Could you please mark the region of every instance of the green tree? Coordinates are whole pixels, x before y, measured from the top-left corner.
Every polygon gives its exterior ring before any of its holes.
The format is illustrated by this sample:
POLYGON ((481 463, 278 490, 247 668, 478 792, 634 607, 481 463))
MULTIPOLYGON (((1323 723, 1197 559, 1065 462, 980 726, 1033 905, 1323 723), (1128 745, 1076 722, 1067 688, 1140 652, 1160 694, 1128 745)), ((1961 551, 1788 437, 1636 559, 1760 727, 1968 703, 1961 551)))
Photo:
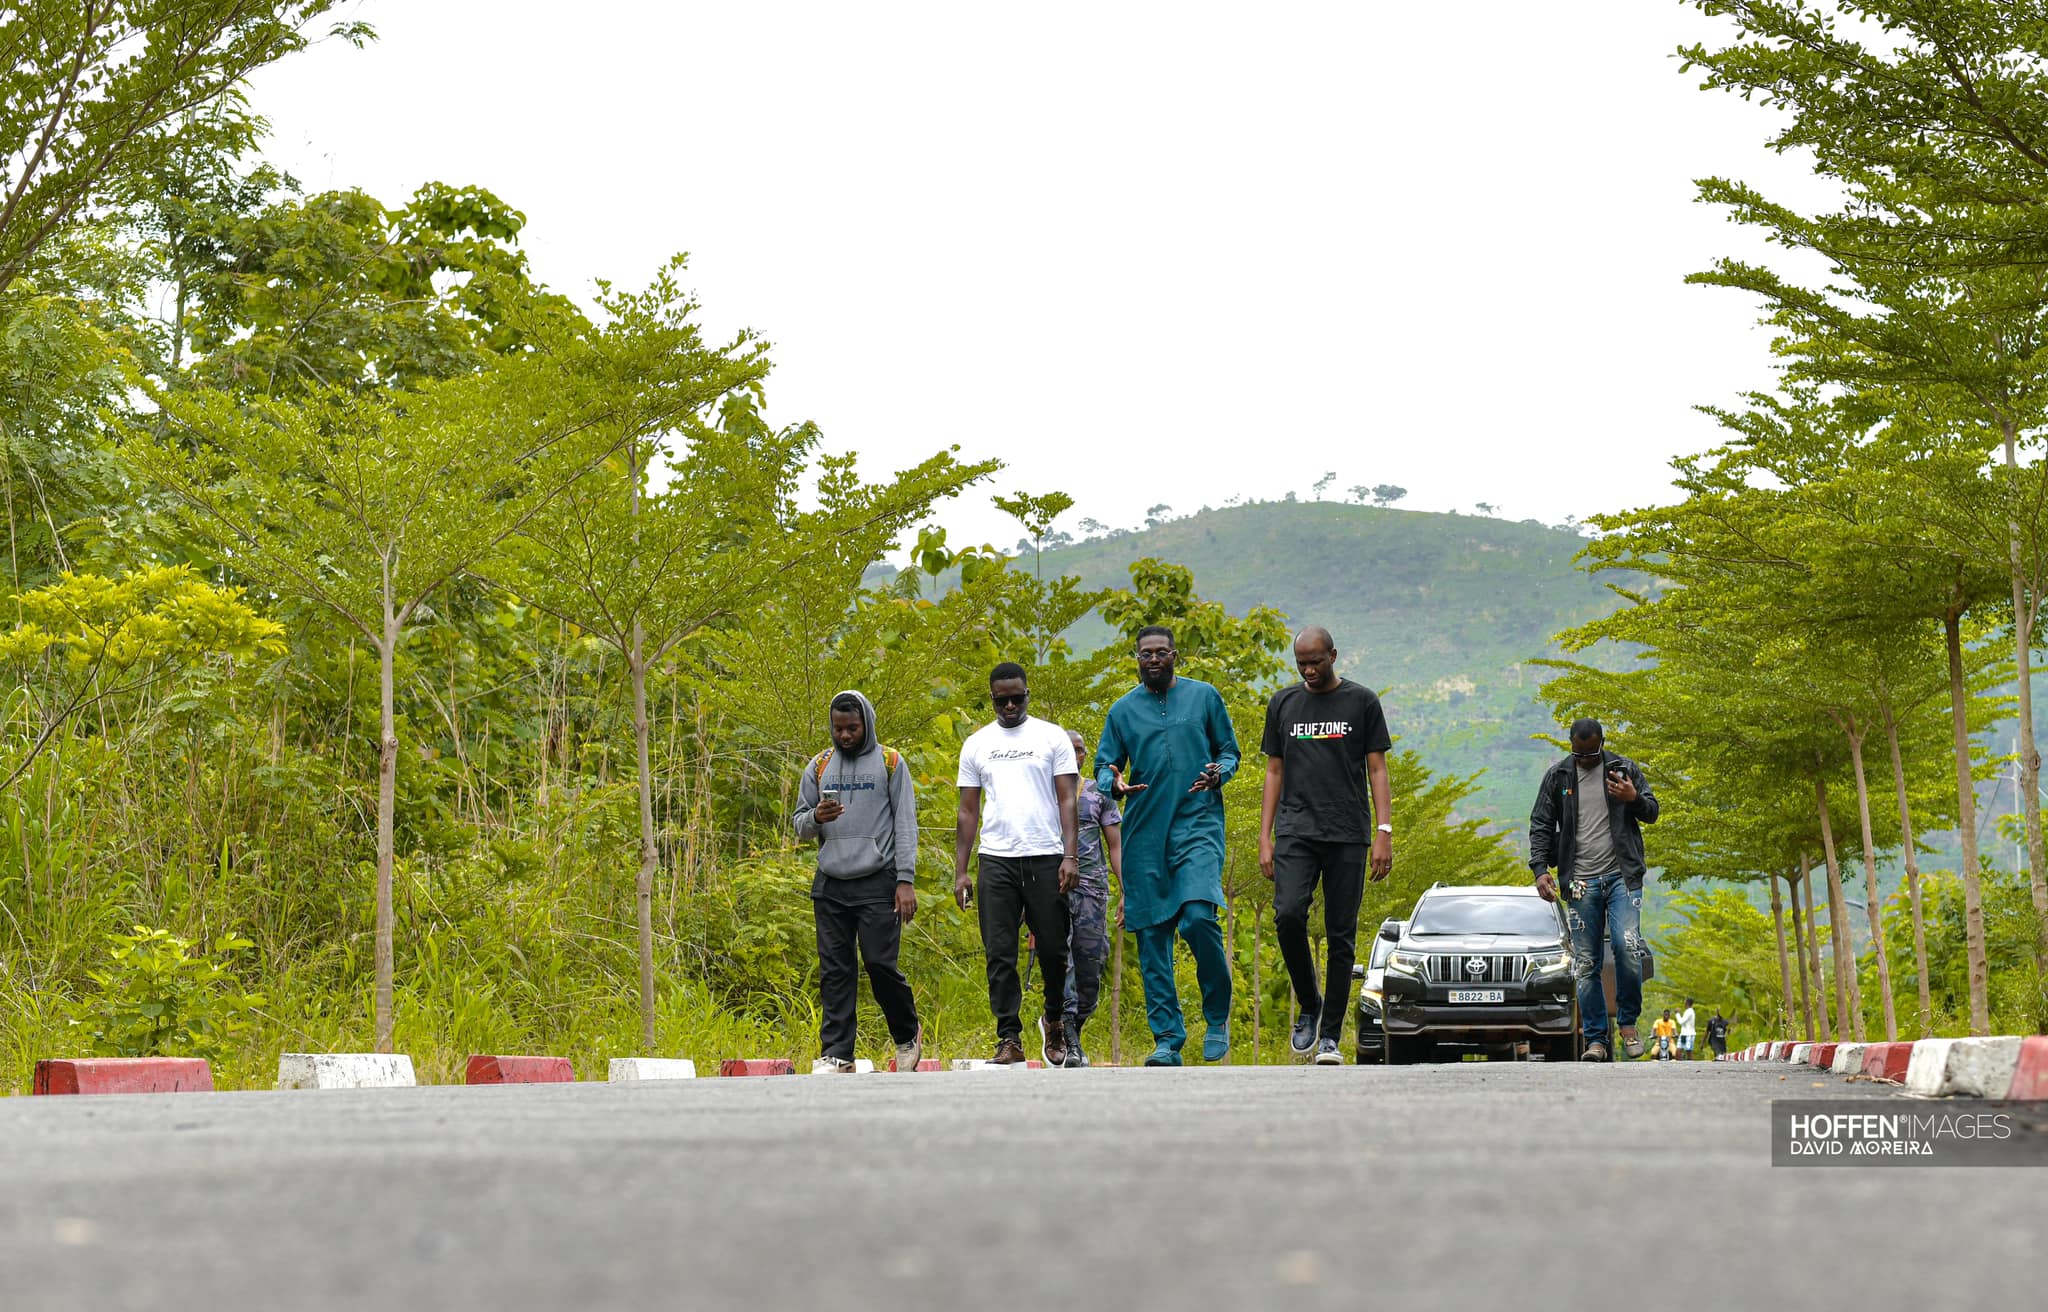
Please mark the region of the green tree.
POLYGON ((483 370, 390 395, 326 388, 297 401, 239 399, 213 390, 153 391, 166 423, 129 425, 124 452, 138 475, 174 496, 190 533, 213 544, 237 569, 329 611, 359 632, 378 653, 380 696, 377 850, 376 1049, 391 1050, 393 813, 399 748, 394 718, 395 660, 409 627, 451 580, 490 557, 554 498, 622 446, 677 422, 704 399, 699 380, 727 365, 725 353, 702 348, 686 316, 688 305, 666 271, 643 297, 608 297, 609 325, 595 330, 545 308, 527 324, 536 348, 497 360, 483 370))

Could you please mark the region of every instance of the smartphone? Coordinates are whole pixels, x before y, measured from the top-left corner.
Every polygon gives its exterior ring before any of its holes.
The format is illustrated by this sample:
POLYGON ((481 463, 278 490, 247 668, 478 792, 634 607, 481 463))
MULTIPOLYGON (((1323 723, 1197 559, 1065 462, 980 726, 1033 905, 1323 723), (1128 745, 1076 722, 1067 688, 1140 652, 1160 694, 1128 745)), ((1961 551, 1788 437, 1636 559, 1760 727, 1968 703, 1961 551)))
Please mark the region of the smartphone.
POLYGON ((840 800, 840 789, 827 787, 820 790, 820 803, 829 801, 837 804, 840 800))

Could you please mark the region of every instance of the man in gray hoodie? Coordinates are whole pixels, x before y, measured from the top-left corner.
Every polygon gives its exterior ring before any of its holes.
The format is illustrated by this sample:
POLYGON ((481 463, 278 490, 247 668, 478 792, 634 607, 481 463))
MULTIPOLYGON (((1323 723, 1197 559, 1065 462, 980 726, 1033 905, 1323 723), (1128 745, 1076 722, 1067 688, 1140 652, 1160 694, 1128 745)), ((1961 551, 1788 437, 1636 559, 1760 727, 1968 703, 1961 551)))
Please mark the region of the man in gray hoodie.
POLYGON ((895 750, 878 744, 873 707, 859 691, 836 693, 828 710, 833 747, 809 761, 802 774, 793 825, 798 838, 819 840, 818 869, 811 888, 821 972, 822 1011, 820 1071, 851 1072, 854 1067, 858 986, 856 949, 896 1046, 896 1071, 915 1072, 922 1053, 920 1025, 912 990, 897 964, 901 930, 915 915, 914 876, 918 835, 914 793, 908 768, 895 750))

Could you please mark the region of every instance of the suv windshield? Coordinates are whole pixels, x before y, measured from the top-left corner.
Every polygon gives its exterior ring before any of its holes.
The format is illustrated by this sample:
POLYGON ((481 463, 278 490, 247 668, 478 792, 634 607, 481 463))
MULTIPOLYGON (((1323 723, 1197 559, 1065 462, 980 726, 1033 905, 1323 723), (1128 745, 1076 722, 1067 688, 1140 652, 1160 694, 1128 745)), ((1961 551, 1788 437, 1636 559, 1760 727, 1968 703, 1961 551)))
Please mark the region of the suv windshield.
POLYGON ((1415 934, 1496 934, 1555 938, 1558 933, 1558 923, 1552 906, 1538 898, 1526 896, 1458 895, 1422 898, 1409 929, 1415 934))

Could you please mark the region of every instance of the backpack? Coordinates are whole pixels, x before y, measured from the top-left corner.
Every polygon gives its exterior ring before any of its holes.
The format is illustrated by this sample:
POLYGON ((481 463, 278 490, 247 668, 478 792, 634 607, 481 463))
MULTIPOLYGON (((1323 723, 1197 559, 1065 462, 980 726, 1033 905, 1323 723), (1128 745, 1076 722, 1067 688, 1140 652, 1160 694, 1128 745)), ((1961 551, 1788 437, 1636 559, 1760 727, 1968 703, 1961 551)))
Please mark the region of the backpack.
MULTIPOLYGON (((822 784, 825 771, 835 749, 827 749, 815 758, 811 766, 811 772, 814 783, 822 784)), ((886 776, 892 781, 895 773, 901 761, 900 753, 895 749, 885 745, 882 750, 884 755, 886 776)))

